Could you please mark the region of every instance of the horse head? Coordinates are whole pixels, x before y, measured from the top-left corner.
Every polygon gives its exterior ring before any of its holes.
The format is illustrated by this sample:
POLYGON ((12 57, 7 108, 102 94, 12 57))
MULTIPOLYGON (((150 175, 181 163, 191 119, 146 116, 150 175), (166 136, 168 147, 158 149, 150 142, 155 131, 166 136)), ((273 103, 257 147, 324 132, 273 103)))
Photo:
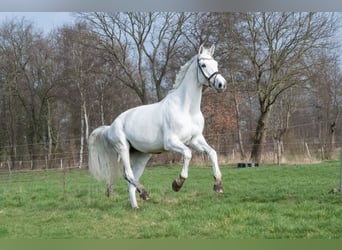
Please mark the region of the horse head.
POLYGON ((222 92, 226 89, 227 85, 227 83, 223 76, 219 73, 218 68, 218 64, 216 60, 214 60, 213 55, 215 50, 215 46, 213 44, 210 49, 204 48, 202 44, 199 49, 197 63, 201 73, 201 81, 199 77, 199 80, 201 84, 209 86, 213 88, 218 92, 222 92))

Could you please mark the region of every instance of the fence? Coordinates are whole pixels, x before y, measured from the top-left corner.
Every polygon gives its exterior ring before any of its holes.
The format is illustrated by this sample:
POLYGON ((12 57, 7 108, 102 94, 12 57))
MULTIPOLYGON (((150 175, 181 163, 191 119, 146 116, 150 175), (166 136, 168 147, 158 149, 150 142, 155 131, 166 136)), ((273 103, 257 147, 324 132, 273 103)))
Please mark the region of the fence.
MULTIPOLYGON (((21 170, 69 168, 87 168, 87 161, 88 155, 86 151, 81 156, 79 150, 75 149, 67 153, 42 154, 38 154, 33 157, 30 155, 21 155, 17 157, 9 156, 0 158, 0 171, 9 171, 21 170)), ((326 159, 326 149, 323 144, 312 140, 305 140, 289 143, 283 143, 279 146, 276 141, 263 144, 264 150, 262 157, 262 163, 269 163, 316 162, 326 159), (279 147, 281 147, 281 158, 279 158, 279 147)), ((249 159, 242 159, 238 143, 232 143, 232 134, 220 134, 218 135, 210 135, 206 137, 209 144, 213 146, 217 152, 220 164, 234 164, 241 161, 248 161, 249 159)), ((168 152, 154 155, 148 165, 171 164, 181 164, 183 158, 180 154, 172 152, 168 152)), ((193 152, 193 157, 191 163, 195 165, 210 164, 210 159, 203 153, 193 152)), ((338 158, 341 145, 336 142, 332 147, 332 158, 338 158)), ((246 152, 250 152, 252 144, 244 144, 246 152)), ((67 149, 71 145, 65 145, 67 149)))
MULTIPOLYGON (((327 151, 325 147, 318 143, 309 142, 303 141, 304 142, 292 143, 283 143, 279 146, 277 142, 270 143, 266 143, 263 145, 264 149, 261 159, 261 163, 269 163, 273 164, 284 163, 311 163, 326 160, 327 151), (279 147, 281 147, 282 152, 279 156, 279 147)), ((219 141, 225 141, 221 138, 210 138, 206 141, 216 150, 220 164, 235 164, 242 161, 249 161, 252 144, 244 145, 247 157, 243 159, 238 144, 223 144, 219 141)), ((170 152, 154 156, 151 160, 152 164, 165 164, 180 163, 182 159, 182 156, 176 153, 170 152)), ((210 164, 208 156, 203 153, 193 152, 192 164, 210 164)), ((334 143, 330 159, 337 159, 342 146, 338 143, 334 143)))

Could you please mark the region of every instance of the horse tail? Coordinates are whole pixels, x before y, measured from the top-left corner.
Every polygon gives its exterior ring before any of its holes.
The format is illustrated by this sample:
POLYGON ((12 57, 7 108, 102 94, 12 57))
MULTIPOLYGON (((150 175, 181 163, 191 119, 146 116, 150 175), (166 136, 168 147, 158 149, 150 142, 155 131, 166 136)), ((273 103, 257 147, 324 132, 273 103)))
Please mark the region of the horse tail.
POLYGON ((122 175, 121 167, 119 163, 118 157, 118 153, 115 151, 113 143, 111 143, 107 136, 107 132, 110 126, 101 126, 96 129, 90 134, 88 142, 88 163, 90 172, 97 180, 106 182, 109 189, 114 185, 116 180, 122 175))

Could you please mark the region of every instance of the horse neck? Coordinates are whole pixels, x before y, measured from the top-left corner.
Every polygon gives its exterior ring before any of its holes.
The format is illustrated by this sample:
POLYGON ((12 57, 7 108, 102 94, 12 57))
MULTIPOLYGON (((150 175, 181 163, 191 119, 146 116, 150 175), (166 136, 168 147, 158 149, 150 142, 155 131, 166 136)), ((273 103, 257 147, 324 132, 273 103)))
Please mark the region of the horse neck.
POLYGON ((203 86, 198 83, 197 71, 197 65, 196 63, 192 63, 180 85, 174 93, 178 95, 180 102, 181 108, 192 113, 200 111, 201 100, 202 94, 202 87, 203 86))

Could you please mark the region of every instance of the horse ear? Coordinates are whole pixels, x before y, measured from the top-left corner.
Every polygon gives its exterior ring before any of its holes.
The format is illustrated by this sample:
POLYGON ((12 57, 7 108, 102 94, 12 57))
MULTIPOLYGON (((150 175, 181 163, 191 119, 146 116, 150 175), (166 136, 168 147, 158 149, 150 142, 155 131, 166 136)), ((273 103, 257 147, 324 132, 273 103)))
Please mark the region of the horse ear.
POLYGON ((199 48, 199 52, 197 53, 202 54, 203 50, 203 44, 201 44, 199 48))
POLYGON ((214 54, 215 49, 215 45, 213 44, 210 49, 210 53, 212 57, 214 54))

